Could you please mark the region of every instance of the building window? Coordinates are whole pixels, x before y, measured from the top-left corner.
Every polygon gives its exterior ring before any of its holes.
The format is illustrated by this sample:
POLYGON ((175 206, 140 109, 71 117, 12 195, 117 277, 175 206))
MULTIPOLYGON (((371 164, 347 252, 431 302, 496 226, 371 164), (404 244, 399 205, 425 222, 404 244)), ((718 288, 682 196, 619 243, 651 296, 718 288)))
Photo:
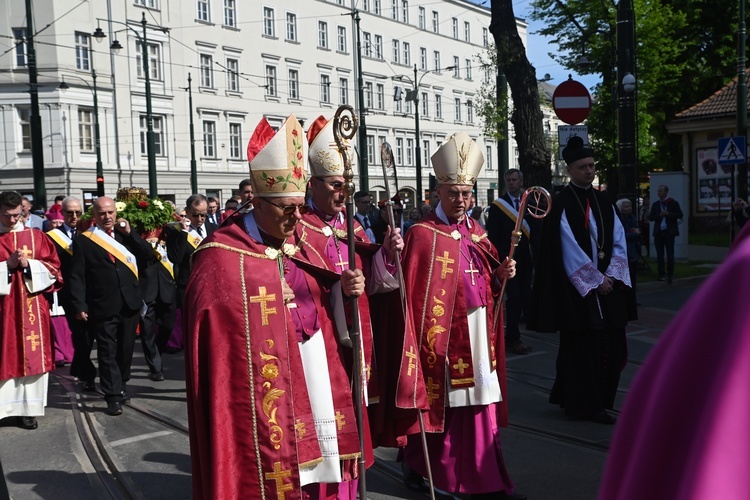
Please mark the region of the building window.
POLYGON ((422 150, 422 162, 424 167, 425 167, 429 166, 430 152, 430 143, 427 139, 423 141, 422 150))
POLYGON ((30 117, 30 108, 19 107, 18 109, 17 107, 20 129, 21 127, 22 149, 23 151, 27 151, 31 150, 31 140, 30 117))
POLYGON ((89 109, 79 109, 78 112, 79 127, 78 125, 79 135, 79 147, 82 152, 94 152, 93 129, 93 112, 89 109))
POLYGON ((346 35, 346 28, 342 26, 337 26, 337 50, 343 53, 347 52, 346 35))
POLYGON ((224 5, 223 9, 224 13, 224 25, 230 27, 236 27, 236 5, 235 0, 224 0, 224 5))
POLYGON ((370 8, 370 5, 369 0, 362 0, 362 10, 365 12, 369 12, 370 8))
POLYGON ((418 28, 424 30, 426 27, 426 15, 425 8, 423 7, 419 7, 418 22, 418 28))
POLYGON ((201 87, 208 88, 213 88, 213 60, 212 55, 202 54, 200 56, 200 61, 201 87))
POLYGON ((377 109, 384 110, 385 106, 385 99, 384 84, 376 84, 376 101, 377 109))
POLYGON ((394 39, 392 41, 392 62, 395 63, 399 63, 400 59, 400 44, 398 40, 394 39))
POLYGON ((391 17, 393 20, 398 21, 399 17, 398 16, 399 10, 398 6, 399 2, 398 0, 392 0, 391 17))
POLYGON ((13 28, 13 34, 15 46, 16 58, 16 67, 27 67, 27 51, 26 28, 13 28))
POLYGON ((213 121, 203 121, 203 156, 207 158, 216 158, 216 123, 213 121))
POLYGON ((454 55, 453 60, 453 77, 458 78, 460 77, 460 68, 459 57, 454 55))
POLYGON ((90 58, 90 36, 84 33, 76 32, 75 35, 76 68, 80 70, 84 70, 88 71, 90 68, 89 56, 90 58))
POLYGON ((374 14, 379 15, 381 15, 381 0, 373 0, 374 14))
POLYGON ((489 43, 489 35, 488 28, 483 27, 482 30, 482 35, 483 45, 484 47, 488 47, 489 43))
POLYGON ((278 95, 276 66, 267 65, 265 68, 266 83, 265 87, 266 91, 266 96, 270 96, 275 97, 278 95))
POLYGON ((435 115, 437 119, 441 119, 443 118, 442 109, 442 99, 441 95, 436 94, 435 97, 435 115))
POLYGON ((299 75, 298 70, 289 69, 289 99, 299 100, 299 75))
POLYGON ((487 65, 484 69, 484 83, 490 83, 492 74, 491 73, 491 68, 488 66, 487 65))
POLYGON ((466 21, 464 23, 464 39, 466 42, 470 42, 471 40, 470 27, 470 22, 466 21))
POLYGON ((395 162, 396 160, 396 165, 401 166, 403 165, 403 154, 404 142, 403 138, 396 138, 396 155, 395 162))
POLYGON ((138 5, 145 7, 158 10, 158 4, 157 0, 135 0, 133 4, 138 5))
POLYGON ((339 104, 348 104, 348 79, 340 78, 339 81, 339 104))
POLYGON ((407 114, 411 114, 412 112, 412 101, 405 101, 406 108, 406 112, 407 114))
POLYGON ((439 13, 436 11, 432 11, 432 29, 434 33, 439 33, 439 13))
POLYGON ((366 139, 367 143, 367 157, 369 165, 375 164, 375 137, 371 135, 367 135, 366 139))
POLYGON ((374 46, 375 58, 378 59, 383 59, 382 46, 382 36, 378 35, 374 35, 374 46))
POLYGON ((398 96, 394 98, 394 114, 401 114, 403 111, 403 102, 400 96, 400 93, 401 89, 397 87, 398 91, 398 96))
POLYGON ((322 103, 331 103, 330 94, 330 75, 321 75, 320 80, 320 99, 322 103))
POLYGON ((471 80, 472 80, 472 69, 471 62, 470 58, 465 60, 465 65, 466 79, 471 80))
POLYGON ((454 109, 455 117, 455 121, 460 123, 461 119, 461 100, 460 98, 456 98, 454 99, 455 103, 455 111, 454 109))
POLYGON ((407 0, 402 0, 402 22, 409 24, 409 5, 407 0))
POLYGON ((274 9, 269 7, 263 7, 263 35, 270 37, 275 37, 274 9))
POLYGON ((363 32, 364 57, 372 57, 371 34, 367 32, 363 32))
POLYGON ((420 48, 420 69, 424 71, 427 71, 427 49, 425 48, 420 48))
POLYGON ((403 42, 402 46, 403 50, 403 64, 409 66, 411 65, 410 58, 410 44, 407 42, 403 42))
MULTIPOLYGON (((163 148, 164 140, 164 136, 163 117, 152 116, 152 125, 154 140, 154 150, 155 156, 163 156, 164 154, 163 148)), ((146 115, 140 115, 139 119, 140 127, 140 152, 142 156, 146 156, 148 151, 147 145, 148 141, 147 139, 148 123, 146 115)))
POLYGON ((242 128, 241 124, 237 123, 230 123, 229 126, 230 158, 235 159, 242 159, 242 147, 241 147, 243 139, 242 134, 242 128))
POLYGON ((474 120, 473 113, 473 101, 469 100, 466 103, 467 113, 466 111, 467 117, 467 121, 469 124, 473 124, 474 120))
POLYGON ((229 91, 238 92, 240 91, 239 80, 239 61, 236 59, 227 59, 227 88, 229 91))
POLYGON ((297 41, 297 18, 296 14, 290 13, 286 13, 286 40, 291 41, 297 41))
POLYGON ((454 39, 458 39, 458 19, 456 18, 452 18, 452 35, 454 39))
MULTIPOLYGON (((147 51, 148 52, 149 74, 151 80, 162 80, 160 49, 159 44, 153 44, 149 43, 147 51)), ((137 74, 138 78, 144 78, 142 59, 142 47, 140 43, 136 43, 136 58, 137 74)))
POLYGON ((429 117, 429 108, 428 93, 424 92, 421 95, 421 103, 422 107, 421 112, 424 117, 429 117))
POLYGON ((319 20, 318 25, 318 48, 328 49, 328 40, 327 23, 319 20))
POLYGON ((413 165, 414 159, 413 161, 414 145, 414 140, 410 138, 406 138, 406 164, 410 166, 413 165))
POLYGON ((438 51, 434 51, 434 71, 436 72, 440 72, 441 70, 440 56, 440 52, 438 51))
POLYGON ((365 109, 372 109, 373 105, 373 82, 365 82, 365 109))
POLYGON ((197 0, 197 19, 201 21, 208 22, 210 21, 209 11, 209 4, 208 0, 197 0))
POLYGON ((486 162, 487 170, 492 170, 493 156, 492 146, 488 145, 486 147, 486 162))

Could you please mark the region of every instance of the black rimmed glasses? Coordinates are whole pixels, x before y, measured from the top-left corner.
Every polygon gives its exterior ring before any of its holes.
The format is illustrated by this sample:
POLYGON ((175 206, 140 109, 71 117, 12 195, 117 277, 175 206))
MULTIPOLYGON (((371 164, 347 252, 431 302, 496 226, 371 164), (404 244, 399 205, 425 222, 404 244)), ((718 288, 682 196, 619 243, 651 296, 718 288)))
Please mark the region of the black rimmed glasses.
POLYGON ((273 202, 265 198, 261 198, 261 200, 279 208, 280 208, 285 216, 293 216, 297 210, 302 215, 308 214, 311 210, 310 205, 291 205, 283 206, 273 202))
POLYGON ((83 212, 79 210, 80 211, 68 210, 64 210, 64 213, 69 216, 73 216, 74 215, 78 217, 82 216, 82 214, 83 212))

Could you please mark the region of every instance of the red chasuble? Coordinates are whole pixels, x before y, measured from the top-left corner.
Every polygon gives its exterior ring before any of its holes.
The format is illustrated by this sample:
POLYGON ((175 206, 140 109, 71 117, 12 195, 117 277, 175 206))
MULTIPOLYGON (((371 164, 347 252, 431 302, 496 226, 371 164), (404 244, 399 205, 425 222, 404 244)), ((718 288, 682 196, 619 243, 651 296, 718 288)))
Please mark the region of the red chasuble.
MULTIPOLYGON (((294 499, 301 497, 299 469, 316 465, 321 457, 293 321, 284 303, 278 262, 268 247, 251 239, 243 227, 243 214, 234 217, 204 241, 194 255, 192 271, 185 302, 187 392, 194 498, 222 499, 260 497, 294 499)), ((343 416, 338 436, 341 459, 356 458, 359 452, 354 411, 346 373, 334 354, 328 353, 334 396, 334 407, 343 416), (333 378, 343 378, 343 383, 334 382, 333 378)), ((317 306, 328 301, 321 281, 307 279, 317 306)), ((319 308, 323 335, 335 336, 324 310, 319 308)))
MULTIPOLYGON (((24 282, 23 271, 20 266, 11 271, 10 295, 0 296, 0 320, 2 327, 0 334, 0 380, 4 380, 42 374, 54 369, 50 328, 49 303, 41 292, 29 293, 24 282)), ((59 259, 53 242, 41 231, 27 228, 20 231, 13 231, 0 235, 0 261, 6 261, 16 249, 22 249, 28 258, 41 262, 56 278, 56 283, 43 292, 52 292, 61 288, 62 282, 59 259)), ((4 275, 0 279, 8 279, 4 275)))
MULTIPOLYGON (((447 394, 446 379, 454 387, 464 387, 473 385, 473 371, 467 320, 467 308, 459 270, 461 235, 442 221, 433 213, 411 226, 407 234, 402 259, 410 311, 414 319, 417 338, 420 346, 420 357, 430 410, 425 415, 425 427, 428 432, 444 432, 445 406, 447 394)), ((487 328, 490 335, 492 362, 498 376, 504 401, 497 404, 499 425, 507 426, 507 395, 505 375, 505 360, 502 318, 498 318, 497 328, 493 330, 495 324, 491 272, 485 271, 487 328)), ((477 224, 472 224, 470 231, 472 243, 477 249, 484 270, 493 270, 500 265, 497 253, 488 239, 485 231, 477 224)), ((415 425, 409 433, 419 432, 419 428, 415 425)))

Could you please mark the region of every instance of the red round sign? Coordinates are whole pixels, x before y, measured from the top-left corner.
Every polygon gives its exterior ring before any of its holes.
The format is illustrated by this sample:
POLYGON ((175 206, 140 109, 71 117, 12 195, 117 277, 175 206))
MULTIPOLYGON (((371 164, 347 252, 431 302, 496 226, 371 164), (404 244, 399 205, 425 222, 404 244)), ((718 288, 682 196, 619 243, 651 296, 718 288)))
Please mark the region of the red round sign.
POLYGON ((560 120, 570 125, 575 125, 584 121, 590 113, 591 107, 591 98, 589 93, 585 86, 572 78, 557 86, 553 94, 553 109, 560 120))

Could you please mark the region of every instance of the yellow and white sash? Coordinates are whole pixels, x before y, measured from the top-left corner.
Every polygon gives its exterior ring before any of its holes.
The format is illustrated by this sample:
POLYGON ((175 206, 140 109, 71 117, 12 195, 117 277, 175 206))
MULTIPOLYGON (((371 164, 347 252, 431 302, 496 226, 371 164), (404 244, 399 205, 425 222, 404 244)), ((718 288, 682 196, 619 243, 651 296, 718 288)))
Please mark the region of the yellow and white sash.
POLYGON ((57 228, 47 232, 47 235, 69 254, 73 256, 73 247, 72 249, 73 240, 69 238, 67 234, 63 231, 57 228))
MULTIPOLYGON (((518 213, 516 209, 512 205, 502 198, 497 198, 493 203, 505 213, 515 224, 518 217, 518 213)), ((530 238, 530 227, 525 218, 522 222, 522 231, 524 235, 528 238, 530 238)))
POLYGON ((159 243, 152 243, 154 254, 157 259, 160 263, 169 273, 174 280, 174 272, 173 263, 169 259, 167 253, 166 247, 159 243))
POLYGON ((92 226, 81 235, 88 238, 112 255, 118 260, 125 265, 132 271, 136 278, 138 278, 138 270, 135 256, 129 250, 106 233, 96 226, 92 226))
MULTIPOLYGON (((195 250, 203 239, 203 237, 199 235, 195 229, 191 228, 188 232, 187 237, 188 242, 195 250)), ((205 232, 205 225, 204 230, 205 232)))

